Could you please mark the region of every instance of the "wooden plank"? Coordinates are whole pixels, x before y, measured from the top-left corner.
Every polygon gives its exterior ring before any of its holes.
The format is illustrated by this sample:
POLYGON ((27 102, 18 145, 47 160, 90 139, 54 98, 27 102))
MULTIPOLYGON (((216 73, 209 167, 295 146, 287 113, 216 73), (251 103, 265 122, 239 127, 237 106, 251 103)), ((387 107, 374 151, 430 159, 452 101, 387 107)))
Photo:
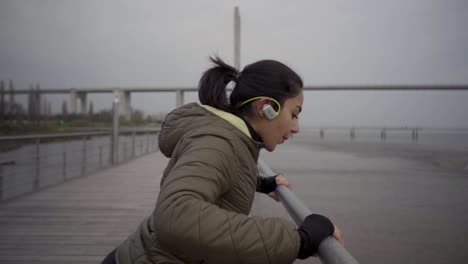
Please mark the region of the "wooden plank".
POLYGON ((167 162, 166 158, 161 153, 153 153, 134 160, 82 178, 78 178, 57 186, 49 188, 27 196, 5 202, 0 205, 0 263, 99 263, 112 250, 137 228, 138 224, 153 211, 159 188, 160 178, 167 162))

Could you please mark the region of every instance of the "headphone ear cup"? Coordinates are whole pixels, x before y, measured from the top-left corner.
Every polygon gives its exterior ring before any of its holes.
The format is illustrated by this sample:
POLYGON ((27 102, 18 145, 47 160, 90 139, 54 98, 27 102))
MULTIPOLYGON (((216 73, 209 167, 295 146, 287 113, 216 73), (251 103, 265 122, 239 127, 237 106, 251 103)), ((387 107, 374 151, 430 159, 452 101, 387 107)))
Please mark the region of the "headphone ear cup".
POLYGON ((267 104, 266 104, 262 106, 262 111, 269 120, 275 119, 278 114, 273 108, 271 105, 267 104))

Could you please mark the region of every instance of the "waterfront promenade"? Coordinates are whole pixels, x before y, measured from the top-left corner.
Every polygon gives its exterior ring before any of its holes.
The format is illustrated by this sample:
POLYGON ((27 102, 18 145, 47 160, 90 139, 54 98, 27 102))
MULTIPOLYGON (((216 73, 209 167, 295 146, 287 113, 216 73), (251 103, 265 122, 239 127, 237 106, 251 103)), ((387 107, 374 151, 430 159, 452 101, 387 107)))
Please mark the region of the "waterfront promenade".
POLYGON ((49 263, 53 264, 57 263, 100 263, 104 256, 109 252, 132 232, 143 218, 151 213, 159 188, 160 177, 167 160, 159 151, 87 176, 71 180, 57 186, 51 187, 29 195, 11 200, 0 204, 0 263, 4 264, 49 263))
MULTIPOLYGON (((275 170, 286 174, 292 184, 294 192, 315 212, 329 216, 344 232, 347 250, 361 263, 464 263, 468 257, 468 205, 468 170, 458 164, 467 162, 468 151, 452 151, 436 150, 415 144, 310 141, 310 135, 305 134, 280 147, 273 153, 262 152, 261 157, 275 170)), ((158 151, 128 162, 21 197, 0 204, 0 264, 48 263, 99 263, 105 255, 136 229, 139 222, 152 211, 159 188, 159 181, 167 161, 158 151)), ((284 208, 263 194, 257 194, 251 215, 289 218, 284 208)), ((296 263, 321 263, 316 257, 296 263)))

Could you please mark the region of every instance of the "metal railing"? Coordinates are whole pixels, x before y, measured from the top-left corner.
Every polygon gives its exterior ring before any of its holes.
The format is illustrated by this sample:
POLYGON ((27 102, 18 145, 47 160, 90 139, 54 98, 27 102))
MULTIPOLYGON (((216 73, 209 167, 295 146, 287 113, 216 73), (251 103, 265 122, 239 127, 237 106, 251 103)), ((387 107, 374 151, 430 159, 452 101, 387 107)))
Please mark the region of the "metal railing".
MULTIPOLYGON (((322 241, 318 248, 318 254, 324 264, 358 264, 357 260, 332 237, 330 236, 322 241)), ((286 187, 281 185, 276 188, 276 191, 282 203, 292 218, 298 226, 303 222, 306 217, 312 213, 306 205, 290 190, 286 187)), ((275 174, 267 164, 261 160, 259 160, 258 165, 260 176, 270 176, 275 174)))
POLYGON ((360 132, 374 132, 380 136, 380 141, 385 141, 389 133, 394 132, 402 133, 406 133, 412 142, 417 142, 419 137, 420 131, 422 131, 422 128, 414 127, 322 127, 318 128, 309 128, 313 130, 317 130, 322 140, 326 137, 326 131, 349 131, 349 136, 350 140, 354 140, 360 132))
POLYGON ((111 143, 111 132, 96 132, 47 135, 14 136, 0 137, 0 201, 10 199, 18 196, 37 191, 43 188, 58 184, 77 177, 84 176, 96 171, 158 150, 157 137, 159 128, 140 130, 123 130, 118 133, 118 145, 111 143))

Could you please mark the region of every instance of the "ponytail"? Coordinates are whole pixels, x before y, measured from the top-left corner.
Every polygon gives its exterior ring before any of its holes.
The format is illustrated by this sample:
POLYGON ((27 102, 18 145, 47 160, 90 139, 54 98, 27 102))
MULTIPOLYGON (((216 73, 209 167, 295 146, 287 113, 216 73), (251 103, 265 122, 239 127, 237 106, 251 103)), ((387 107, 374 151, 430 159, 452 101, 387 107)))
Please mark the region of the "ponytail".
POLYGON ((202 76, 199 83, 199 99, 202 104, 208 105, 213 107, 227 112, 231 112, 232 108, 228 100, 226 89, 227 84, 231 81, 237 81, 237 77, 238 71, 237 69, 227 64, 219 57, 215 56, 214 58, 210 56, 210 60, 215 64, 215 66, 207 70, 202 76))
POLYGON ((273 60, 262 60, 248 65, 243 68, 242 73, 235 68, 227 64, 216 56, 209 59, 216 65, 204 72, 199 83, 199 99, 202 104, 211 106, 226 112, 245 115, 250 115, 255 111, 249 106, 253 101, 250 99, 258 97, 269 97, 275 100, 282 106, 286 99, 294 97, 302 92, 303 86, 303 82, 300 76, 290 68, 283 63, 273 60), (226 90, 226 86, 230 81, 235 81, 235 86, 228 101, 226 90))

